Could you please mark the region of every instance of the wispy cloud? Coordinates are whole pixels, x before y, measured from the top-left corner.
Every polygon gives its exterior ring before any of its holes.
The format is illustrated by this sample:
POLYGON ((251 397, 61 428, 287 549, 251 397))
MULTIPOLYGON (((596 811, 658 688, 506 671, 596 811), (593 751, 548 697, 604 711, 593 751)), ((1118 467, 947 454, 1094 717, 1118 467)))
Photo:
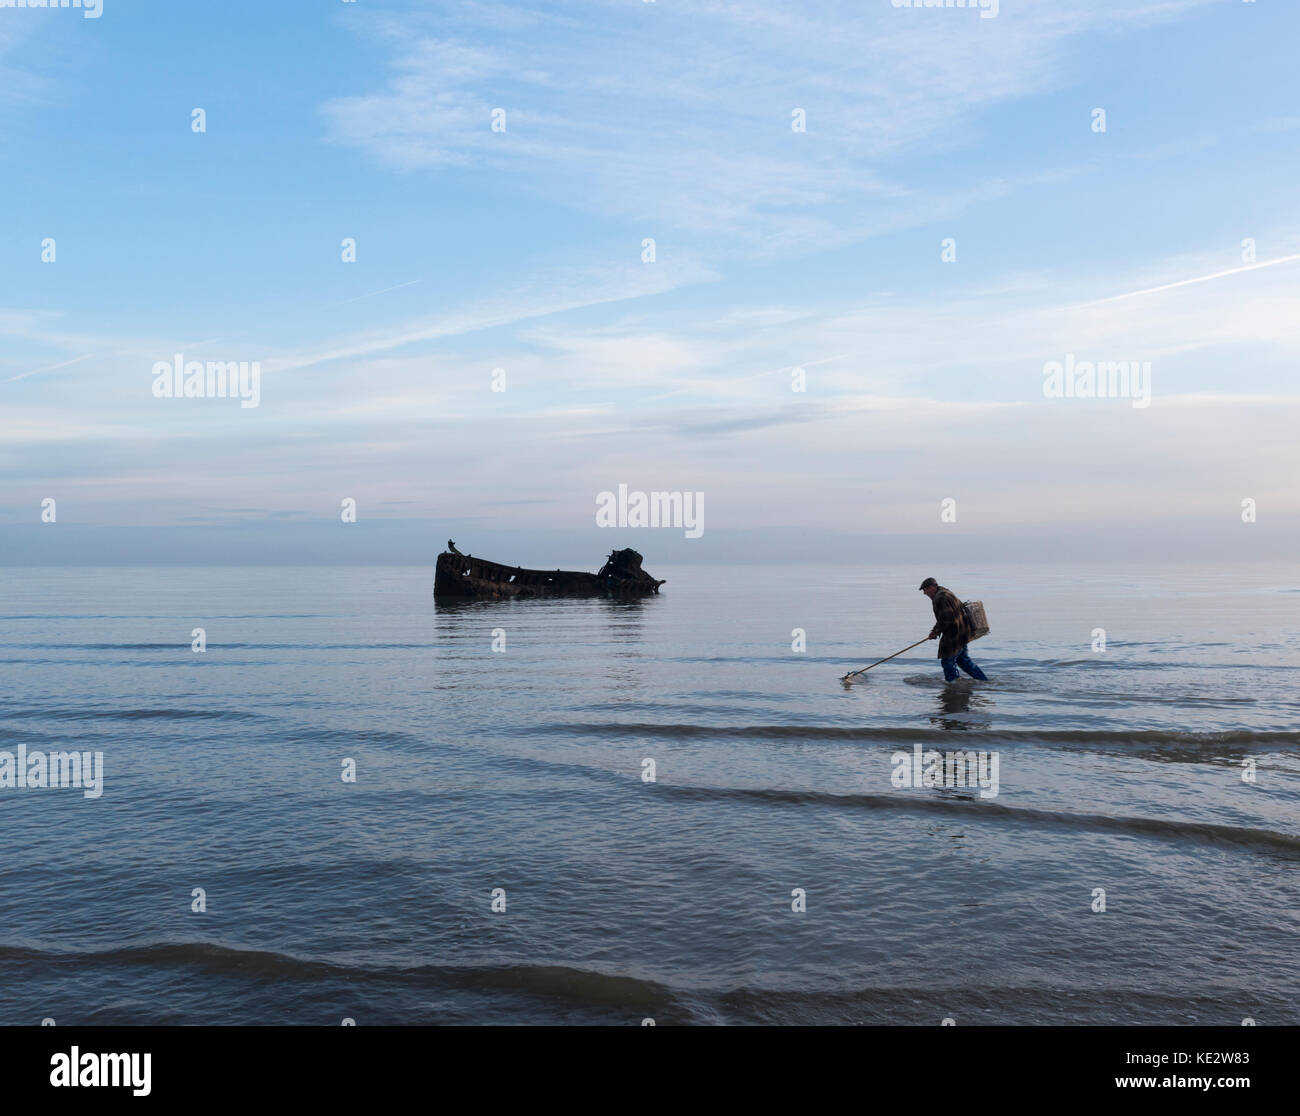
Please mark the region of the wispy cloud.
POLYGON ((604 268, 597 271, 572 271, 535 277, 525 287, 502 291, 479 302, 454 311, 412 320, 379 331, 338 338, 323 347, 278 356, 265 362, 266 372, 285 372, 341 360, 355 360, 425 342, 464 335, 566 312, 667 292, 680 285, 706 281, 716 276, 713 272, 687 259, 673 266, 604 268))
POLYGON ((411 171, 470 166, 502 175, 521 175, 539 197, 596 210, 608 217, 703 235, 716 253, 786 255, 850 241, 958 211, 1012 188, 1002 175, 947 190, 927 178, 923 186, 902 160, 969 143, 971 130, 990 107, 1070 81, 1076 69, 1066 48, 1078 36, 1172 19, 1210 0, 1143 0, 1108 3, 1056 0, 1006 6, 998 21, 950 19, 879 5, 835 2, 810 8, 757 0, 743 5, 715 2, 692 6, 689 22, 670 4, 559 4, 554 11, 469 5, 375 22, 372 32, 392 50, 391 75, 383 88, 331 100, 323 110, 335 141, 361 148, 385 165, 411 171), (491 131, 493 109, 505 110, 506 131, 491 131), (806 132, 791 129, 795 109, 806 113, 806 132))

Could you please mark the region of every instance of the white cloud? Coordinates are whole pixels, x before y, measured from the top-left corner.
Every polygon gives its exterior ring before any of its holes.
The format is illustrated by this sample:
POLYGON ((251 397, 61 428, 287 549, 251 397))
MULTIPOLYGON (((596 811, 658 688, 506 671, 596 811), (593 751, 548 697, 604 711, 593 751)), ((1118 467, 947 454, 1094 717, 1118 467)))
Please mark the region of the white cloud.
POLYGON ((1211 0, 1044 0, 1006 5, 997 21, 962 12, 915 12, 845 0, 811 7, 756 0, 745 4, 557 4, 554 11, 477 6, 380 22, 376 32, 392 53, 390 77, 381 89, 333 99, 323 107, 333 140, 363 149, 385 165, 412 171, 464 164, 513 176, 539 196, 624 221, 650 222, 712 240, 716 252, 778 256, 848 242, 915 221, 934 219, 1011 190, 1023 175, 918 191, 896 162, 908 153, 929 157, 949 146, 968 143, 989 107, 1072 81, 1078 70, 1066 47, 1083 33, 1123 31, 1178 17, 1211 0), (490 131, 490 113, 499 106, 507 111, 507 132, 490 131), (791 113, 798 107, 807 113, 807 133, 791 132, 791 113))

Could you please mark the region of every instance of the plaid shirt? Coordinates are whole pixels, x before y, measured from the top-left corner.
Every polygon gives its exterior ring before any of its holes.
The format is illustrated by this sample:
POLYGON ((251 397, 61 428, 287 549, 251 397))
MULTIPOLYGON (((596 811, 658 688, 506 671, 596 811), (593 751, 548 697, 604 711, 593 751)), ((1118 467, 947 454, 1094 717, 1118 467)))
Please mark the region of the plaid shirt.
POLYGON ((939 586, 932 601, 936 623, 930 635, 941 635, 938 653, 939 658, 953 658, 968 644, 972 633, 960 600, 947 588, 939 586))

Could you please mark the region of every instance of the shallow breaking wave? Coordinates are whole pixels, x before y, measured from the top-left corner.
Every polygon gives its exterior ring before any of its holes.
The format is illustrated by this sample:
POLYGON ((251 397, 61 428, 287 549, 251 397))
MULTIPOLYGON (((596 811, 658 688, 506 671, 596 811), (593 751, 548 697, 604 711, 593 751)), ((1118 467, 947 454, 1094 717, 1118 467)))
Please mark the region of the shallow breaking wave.
POLYGON ((822 739, 840 741, 859 741, 949 746, 967 736, 1004 744, 1113 744, 1202 746, 1208 749, 1237 748, 1300 749, 1300 731, 1246 731, 1193 732, 1173 730, 998 729, 983 733, 974 728, 956 737, 951 730, 919 727, 835 726, 801 724, 733 726, 723 725, 607 722, 589 723, 575 722, 538 725, 533 732, 565 735, 687 737, 751 739, 822 739))

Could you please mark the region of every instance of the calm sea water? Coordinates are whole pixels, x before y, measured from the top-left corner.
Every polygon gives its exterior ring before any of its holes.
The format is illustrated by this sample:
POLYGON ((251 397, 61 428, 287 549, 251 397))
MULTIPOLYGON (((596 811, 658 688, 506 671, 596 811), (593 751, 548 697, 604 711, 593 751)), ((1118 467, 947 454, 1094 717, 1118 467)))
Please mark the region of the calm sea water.
POLYGON ((667 568, 646 564, 668 583, 659 599, 433 605, 432 568, 6 570, 0 590, 0 749, 103 751, 103 796, 68 789, 0 788, 1 1023, 225 1024, 656 1023, 1173 1024, 1300 1024, 1300 593, 1294 568, 1001 567, 997 569, 667 568), (994 631, 971 650, 993 681, 944 686, 931 642, 846 687, 838 676, 925 635, 932 617, 916 584, 931 571, 963 597, 984 599, 994 631), (916 747, 997 753, 998 791, 893 786, 893 756, 916 747), (207 652, 191 651, 193 628, 206 628, 207 652), (356 783, 341 780, 344 759, 356 760, 356 783))

